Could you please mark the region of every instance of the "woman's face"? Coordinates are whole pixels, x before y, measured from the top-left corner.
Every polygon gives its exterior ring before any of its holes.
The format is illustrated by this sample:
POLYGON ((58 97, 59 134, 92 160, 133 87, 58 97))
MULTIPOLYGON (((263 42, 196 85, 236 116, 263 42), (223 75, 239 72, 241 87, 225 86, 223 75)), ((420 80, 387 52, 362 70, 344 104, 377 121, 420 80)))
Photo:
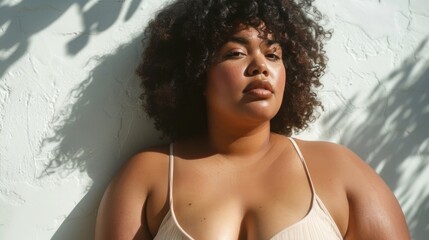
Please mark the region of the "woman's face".
POLYGON ((229 120, 245 120, 259 122, 264 121, 268 121, 275 116, 281 106, 286 79, 286 73, 282 58, 282 50, 279 44, 272 40, 271 35, 265 36, 252 27, 246 27, 242 25, 239 28, 221 48, 217 54, 215 63, 208 69, 206 94, 207 106, 209 117, 216 116, 229 120))

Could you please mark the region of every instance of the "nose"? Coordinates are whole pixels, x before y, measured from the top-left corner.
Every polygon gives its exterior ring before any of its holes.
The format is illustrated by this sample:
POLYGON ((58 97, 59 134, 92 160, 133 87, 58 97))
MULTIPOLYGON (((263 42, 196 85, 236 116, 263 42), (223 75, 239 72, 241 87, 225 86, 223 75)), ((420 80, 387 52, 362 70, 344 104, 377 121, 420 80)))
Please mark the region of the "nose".
POLYGON ((263 54, 258 54, 258 56, 255 56, 252 60, 247 69, 247 71, 248 75, 253 76, 255 76, 261 74, 267 77, 269 74, 267 66, 265 59, 265 55, 264 57, 263 54))

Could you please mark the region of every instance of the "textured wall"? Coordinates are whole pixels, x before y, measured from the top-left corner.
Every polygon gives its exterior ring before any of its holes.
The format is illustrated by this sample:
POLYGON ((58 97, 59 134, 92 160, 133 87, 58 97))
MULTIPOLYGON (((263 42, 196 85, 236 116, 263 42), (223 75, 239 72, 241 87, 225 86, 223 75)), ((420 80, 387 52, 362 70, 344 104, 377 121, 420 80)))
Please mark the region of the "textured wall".
MULTIPOLYGON (((146 0, 101 0, 97 1, 55 0, 0 0, 0 239, 92 239, 96 208, 106 184, 121 163, 146 146, 159 141, 151 123, 139 109, 139 84, 133 72, 142 50, 139 43, 145 24, 164 1, 146 0)), ((414 239, 426 239, 429 234, 429 94, 429 2, 425 0, 344 0, 340 1, 318 0, 317 3, 329 19, 327 26, 334 29, 334 35, 327 48, 330 62, 320 94, 326 108, 318 121, 307 131, 301 134, 303 138, 332 140, 348 146, 369 162, 382 176, 394 191, 401 203, 414 239)))

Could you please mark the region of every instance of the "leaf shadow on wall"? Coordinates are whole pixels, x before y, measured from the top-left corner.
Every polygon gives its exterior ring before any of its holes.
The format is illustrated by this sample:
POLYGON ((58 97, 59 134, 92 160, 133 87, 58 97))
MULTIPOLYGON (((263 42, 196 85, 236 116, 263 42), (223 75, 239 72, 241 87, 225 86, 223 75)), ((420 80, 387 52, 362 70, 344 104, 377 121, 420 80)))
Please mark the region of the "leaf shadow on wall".
MULTIPOLYGON (((429 234, 429 129, 429 60, 423 51, 428 42, 426 38, 409 57, 402 62, 399 68, 394 71, 386 78, 369 94, 367 107, 364 111, 369 113, 363 125, 358 125, 354 122, 350 122, 351 117, 344 117, 351 113, 350 108, 338 109, 323 118, 322 125, 327 129, 336 129, 342 132, 340 142, 353 150, 369 163, 383 178, 394 192, 403 208, 413 239, 420 240, 426 239, 429 234)), ((358 96, 354 96, 349 103, 354 101, 358 96)))
POLYGON ((140 81, 135 74, 136 63, 140 61, 139 48, 141 37, 139 36, 129 43, 119 47, 114 54, 96 59, 96 65, 89 77, 74 89, 70 96, 71 104, 52 121, 54 135, 44 139, 43 146, 47 148, 54 146, 49 162, 40 177, 58 176, 70 174, 75 171, 86 172, 93 182, 86 194, 62 223, 53 236, 53 240, 80 239, 94 239, 96 212, 103 193, 110 179, 122 164, 133 155, 148 146, 160 143, 159 134, 154 130, 153 123, 149 121, 141 109, 139 98, 141 94, 140 81))
MULTIPOLYGON (((72 0, 61 0, 63 1, 51 0, 44 1, 38 0, 23 0, 14 5, 1 4, 0 9, 0 52, 6 53, 0 59, 0 78, 4 75, 9 67, 25 55, 30 44, 30 40, 33 36, 42 31, 53 23, 66 13, 72 6, 77 6, 78 10, 81 14, 81 21, 84 26, 80 29, 61 32, 57 34, 66 35, 76 35, 67 45, 67 50, 70 55, 74 55, 81 51, 88 43, 92 34, 100 33, 106 30, 110 27, 120 18, 120 14, 125 5, 125 1, 98 1, 72 0)), ((124 21, 129 20, 136 12, 143 0, 133 0, 130 4, 127 10, 124 21)))

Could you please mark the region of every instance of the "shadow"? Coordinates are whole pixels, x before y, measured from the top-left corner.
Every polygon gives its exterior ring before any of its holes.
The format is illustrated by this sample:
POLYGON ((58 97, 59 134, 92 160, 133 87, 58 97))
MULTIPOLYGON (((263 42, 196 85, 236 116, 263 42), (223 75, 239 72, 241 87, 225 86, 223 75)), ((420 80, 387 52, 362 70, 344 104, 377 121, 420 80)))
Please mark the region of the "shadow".
MULTIPOLYGON (((8 68, 21 58, 27 52, 30 42, 31 37, 48 27, 67 12, 71 7, 76 6, 81 15, 81 21, 83 25, 79 30, 61 29, 58 34, 69 35, 77 35, 67 45, 67 50, 70 55, 75 55, 85 47, 89 41, 92 34, 96 34, 105 31, 119 19, 121 11, 127 1, 98 1, 72 0, 63 0, 59 1, 53 0, 22 0, 14 5, 10 5, 0 2, 0 53, 3 53, 0 59, 0 78, 7 72, 8 68)), ((133 0, 128 9, 124 20, 126 21, 130 19, 144 0, 133 0)), ((76 22, 80 19, 72 19, 76 22)))
POLYGON ((382 177, 394 192, 399 201, 406 216, 409 228, 413 239, 426 239, 429 234, 429 140, 429 61, 424 49, 428 44, 428 39, 425 39, 408 58, 403 61, 399 67, 385 78, 381 80, 378 86, 366 96, 366 109, 354 108, 354 101, 358 98, 357 94, 345 103, 345 108, 337 109, 325 116, 322 121, 322 126, 327 130, 324 137, 329 137, 333 129, 341 131, 340 143, 347 146, 357 153, 371 165, 382 177), (357 123, 360 119, 365 119, 362 123, 357 123))
POLYGON ((51 239, 63 240, 68 239, 94 239, 96 211, 102 195, 111 178, 121 165, 125 161, 145 147, 160 143, 159 134, 155 131, 152 123, 143 112, 139 98, 141 94, 140 81, 135 74, 135 69, 140 59, 140 41, 142 37, 138 36, 129 43, 118 48, 114 54, 98 58, 91 59, 87 64, 96 66, 87 79, 77 86, 70 94, 67 101, 71 102, 63 111, 58 113, 51 123, 54 128, 53 135, 44 139, 41 151, 47 151, 51 153, 49 161, 39 178, 47 177, 52 174, 66 176, 75 171, 86 172, 92 181, 92 185, 88 187, 86 195, 80 201, 62 223, 51 239))

